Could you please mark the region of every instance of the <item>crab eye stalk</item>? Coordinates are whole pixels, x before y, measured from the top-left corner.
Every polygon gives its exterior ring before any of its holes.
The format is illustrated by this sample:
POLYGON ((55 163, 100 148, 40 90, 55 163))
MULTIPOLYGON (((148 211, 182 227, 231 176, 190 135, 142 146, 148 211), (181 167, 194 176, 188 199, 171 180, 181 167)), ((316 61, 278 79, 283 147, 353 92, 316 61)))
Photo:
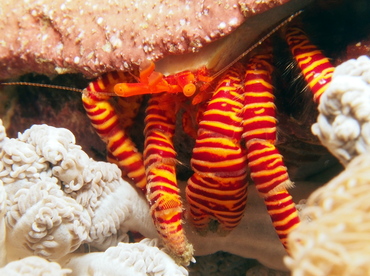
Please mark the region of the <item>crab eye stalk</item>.
POLYGON ((149 90, 149 86, 142 83, 119 83, 114 86, 114 92, 117 96, 124 97, 128 97, 132 96, 137 95, 147 94, 149 90))
POLYGON ((191 96, 196 92, 196 88, 195 84, 191 83, 187 84, 186 84, 183 89, 183 93, 186 97, 190 97, 191 96))

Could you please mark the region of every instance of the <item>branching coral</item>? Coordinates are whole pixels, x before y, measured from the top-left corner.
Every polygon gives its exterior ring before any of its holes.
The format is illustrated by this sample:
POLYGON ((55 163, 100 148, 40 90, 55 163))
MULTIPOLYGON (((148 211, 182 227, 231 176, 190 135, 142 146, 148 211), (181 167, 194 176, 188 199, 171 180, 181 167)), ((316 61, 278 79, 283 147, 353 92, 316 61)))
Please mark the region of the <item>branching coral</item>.
POLYGON ((288 245, 291 250, 291 257, 286 258, 286 264, 292 271, 294 276, 304 275, 308 276, 341 275, 370 275, 370 198, 370 158, 368 153, 364 153, 351 161, 344 172, 330 182, 313 193, 307 201, 307 207, 302 211, 303 223, 289 235, 288 245))
POLYGON ((318 135, 322 143, 345 165, 354 157, 370 150, 370 59, 366 56, 362 56, 355 60, 350 60, 338 66, 335 70, 332 81, 327 91, 323 94, 319 108, 319 113, 318 122, 311 127, 314 134, 318 135))

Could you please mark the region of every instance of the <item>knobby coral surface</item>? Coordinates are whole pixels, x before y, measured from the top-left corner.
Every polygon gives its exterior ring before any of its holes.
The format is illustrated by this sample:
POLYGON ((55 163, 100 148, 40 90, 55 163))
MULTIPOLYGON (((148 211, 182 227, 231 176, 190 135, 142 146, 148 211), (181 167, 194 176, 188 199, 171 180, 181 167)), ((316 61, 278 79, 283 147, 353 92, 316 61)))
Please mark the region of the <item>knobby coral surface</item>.
POLYGON ((177 276, 188 275, 187 269, 177 266, 171 258, 158 248, 158 244, 157 240, 145 239, 138 243, 120 243, 116 246, 108 248, 105 252, 98 252, 86 254, 77 253, 69 255, 59 261, 63 266, 72 269, 72 273, 71 276, 90 275, 92 270, 97 275, 127 275, 143 276, 148 275, 172 275, 177 276))
MULTIPOLYGON (((148 237, 156 237, 156 233, 149 214, 149 209, 145 199, 129 184, 121 179, 121 172, 116 165, 92 160, 75 143, 75 139, 72 133, 65 129, 59 129, 45 125, 35 125, 30 129, 19 135, 17 139, 6 138, 4 127, 0 124, 0 169, 1 187, 0 192, 1 238, 1 265, 9 264, 3 268, 4 272, 12 271, 22 273, 34 269, 43 273, 54 272, 64 276, 71 269, 59 269, 59 265, 38 259, 33 260, 26 258, 34 255, 59 262, 61 264, 70 263, 72 269, 77 267, 84 272, 72 275, 90 275, 91 271, 107 271, 108 267, 112 270, 111 262, 120 262, 120 270, 132 271, 127 275, 145 275, 150 272, 157 276, 169 273, 173 275, 187 275, 186 270, 178 265, 158 247, 156 242, 147 240, 138 244, 124 244, 119 242, 128 242, 128 230, 137 231, 148 237), (78 258, 72 253, 83 244, 105 252, 80 254, 78 258), (20 264, 15 262, 24 257, 20 264)), ((109 273, 104 275, 115 275, 109 273)))
POLYGON ((370 275, 370 269, 370 203, 369 199, 370 195, 370 161, 369 152, 365 152, 351 161, 344 172, 324 186, 315 191, 307 200, 307 207, 302 211, 303 222, 297 229, 290 234, 288 241, 292 256, 286 258, 286 264, 292 271, 294 276, 303 275, 311 276, 338 275, 370 275))
POLYGON ((323 95, 319 107, 319 114, 317 123, 312 126, 313 133, 317 135, 325 146, 345 165, 349 163, 353 158, 362 153, 369 152, 370 146, 370 58, 366 56, 361 56, 357 59, 352 59, 347 61, 336 67, 331 84, 327 90, 323 95))
POLYGON ((14 261, 8 264, 4 267, 0 269, 0 275, 23 276, 65 276, 70 274, 71 270, 69 269, 65 269, 61 268, 59 264, 54 262, 50 262, 40 257, 34 256, 30 256, 17 261, 14 261))

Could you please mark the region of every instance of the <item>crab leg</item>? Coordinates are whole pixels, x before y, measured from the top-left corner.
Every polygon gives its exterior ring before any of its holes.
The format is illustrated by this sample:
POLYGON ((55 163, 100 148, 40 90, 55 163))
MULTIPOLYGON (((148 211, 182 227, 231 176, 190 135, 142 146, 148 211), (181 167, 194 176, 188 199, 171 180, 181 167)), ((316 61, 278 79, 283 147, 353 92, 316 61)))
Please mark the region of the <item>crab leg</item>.
POLYGON ((271 76, 272 70, 270 54, 254 56, 248 63, 245 78, 243 137, 245 139, 248 153, 248 164, 251 172, 251 176, 259 193, 264 199, 267 209, 277 233, 284 246, 286 246, 286 242, 287 234, 291 232, 299 223, 299 219, 297 210, 291 196, 286 189, 293 185, 288 176, 287 169, 284 164, 281 155, 275 147, 276 135, 276 119, 273 89, 271 82, 271 76))
POLYGON ((319 101, 322 94, 326 89, 331 80, 334 69, 333 65, 330 62, 324 55, 316 46, 312 44, 307 36, 301 29, 297 27, 291 26, 287 31, 286 35, 286 39, 291 51, 297 62, 307 82, 313 93, 315 103, 319 101))
POLYGON ((193 251, 192 245, 188 243, 182 226, 182 203, 176 177, 176 154, 172 139, 175 131, 176 109, 174 105, 178 99, 175 95, 167 93, 153 94, 147 106, 145 122, 146 126, 144 131, 145 135, 144 163, 146 168, 147 182, 147 196, 150 203, 150 210, 155 225, 158 232, 162 237, 166 246, 175 256, 179 263, 188 264, 192 257, 193 251))
POLYGON ((219 232, 225 234, 237 226, 243 215, 246 206, 247 192, 246 170, 247 166, 245 153, 240 144, 242 129, 242 121, 241 112, 243 105, 243 92, 241 80, 241 65, 237 64, 226 72, 209 102, 200 124, 191 162, 192 167, 195 173, 188 181, 186 192, 186 197, 190 206, 191 222, 199 232, 206 232, 212 219, 220 222, 219 232))
POLYGON ((110 101, 110 96, 104 95, 104 91, 110 91, 115 83, 121 81, 127 81, 127 77, 122 73, 115 72, 107 74, 95 81, 89 84, 82 96, 83 105, 91 122, 97 133, 103 141, 107 143, 108 154, 119 167, 127 173, 128 177, 132 179, 138 188, 140 188, 145 194, 146 190, 146 179, 142 156, 137 150, 135 145, 131 140, 124 129, 120 124, 120 121, 115 109, 110 101))

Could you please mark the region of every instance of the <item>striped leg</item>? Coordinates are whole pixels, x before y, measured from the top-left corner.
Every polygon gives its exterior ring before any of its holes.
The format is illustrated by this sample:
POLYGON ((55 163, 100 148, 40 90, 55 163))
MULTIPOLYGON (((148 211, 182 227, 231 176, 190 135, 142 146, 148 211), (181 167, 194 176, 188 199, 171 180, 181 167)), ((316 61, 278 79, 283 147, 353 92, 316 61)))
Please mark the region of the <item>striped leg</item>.
POLYGON ((179 194, 180 192, 177 183, 175 167, 176 163, 176 154, 172 140, 175 130, 176 108, 173 107, 176 105, 176 99, 173 95, 166 93, 152 95, 148 104, 145 121, 146 125, 144 132, 145 134, 145 142, 144 159, 148 184, 147 185, 147 196, 151 206, 151 212, 153 220, 158 232, 162 237, 166 246, 180 263, 187 265, 191 259, 193 252, 192 245, 188 243, 182 226, 182 201, 179 194))
POLYGON ((322 94, 327 88, 328 84, 330 83, 334 68, 328 59, 324 55, 316 46, 312 44, 307 36, 300 28, 296 27, 289 27, 286 34, 286 39, 292 53, 301 69, 304 76, 307 82, 313 93, 315 103, 320 101, 319 100, 322 94))
POLYGON ((246 204, 247 193, 246 170, 247 166, 245 153, 240 145, 242 129, 242 121, 241 112, 243 104, 240 63, 229 70, 222 78, 207 107, 200 124, 191 162, 192 167, 195 173, 188 181, 186 192, 187 201, 190 206, 190 220, 197 230, 201 232, 206 232, 212 219, 220 222, 219 233, 227 233, 237 226, 243 215, 246 204))
POLYGON ((146 180, 145 171, 142 159, 142 155, 137 151, 136 147, 129 137, 124 129, 120 124, 120 121, 115 109, 110 101, 110 96, 104 95, 104 92, 111 90, 115 83, 122 81, 127 81, 128 79, 123 73, 117 72, 112 72, 104 76, 89 84, 82 96, 83 105, 92 124, 96 131, 103 141, 107 143, 108 157, 124 171, 127 172, 128 177, 132 179, 138 188, 140 188, 144 193, 146 190, 146 180))
POLYGON ((248 164, 251 172, 251 176, 259 193, 264 199, 268 212, 271 217, 273 224, 282 243, 286 247, 286 235, 299 224, 299 218, 295 206, 290 195, 286 189, 293 185, 290 180, 281 155, 275 147, 276 135, 276 119, 273 89, 271 82, 272 67, 270 63, 271 55, 258 55, 251 59, 248 64, 245 79, 243 137, 245 139, 248 153, 248 164))

